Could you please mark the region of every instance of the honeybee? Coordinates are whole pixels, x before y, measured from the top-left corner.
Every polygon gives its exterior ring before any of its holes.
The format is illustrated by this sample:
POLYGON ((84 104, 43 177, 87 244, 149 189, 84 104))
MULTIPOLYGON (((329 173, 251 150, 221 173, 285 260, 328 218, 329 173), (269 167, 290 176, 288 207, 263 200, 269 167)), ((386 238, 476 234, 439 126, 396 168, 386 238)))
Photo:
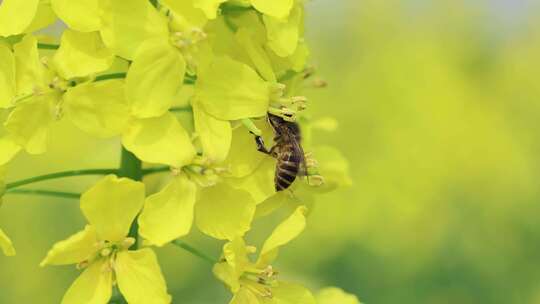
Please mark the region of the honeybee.
POLYGON ((304 152, 301 145, 301 132, 298 124, 294 122, 290 122, 285 120, 281 117, 268 113, 268 120, 272 127, 275 135, 274 140, 274 145, 269 151, 266 147, 262 137, 255 136, 258 151, 269 155, 277 159, 274 182, 276 191, 282 191, 288 189, 298 176, 305 175, 306 169, 304 152))

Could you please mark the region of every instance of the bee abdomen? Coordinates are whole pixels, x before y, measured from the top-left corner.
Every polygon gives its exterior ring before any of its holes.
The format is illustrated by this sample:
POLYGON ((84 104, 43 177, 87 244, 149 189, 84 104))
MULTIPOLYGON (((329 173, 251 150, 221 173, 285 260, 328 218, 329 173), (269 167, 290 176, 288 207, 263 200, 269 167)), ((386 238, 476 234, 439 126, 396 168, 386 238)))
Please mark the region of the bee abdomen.
POLYGON ((290 187, 290 185, 294 182, 299 171, 299 161, 295 161, 295 157, 290 153, 285 153, 278 158, 278 162, 276 168, 275 183, 276 191, 282 191, 290 187))

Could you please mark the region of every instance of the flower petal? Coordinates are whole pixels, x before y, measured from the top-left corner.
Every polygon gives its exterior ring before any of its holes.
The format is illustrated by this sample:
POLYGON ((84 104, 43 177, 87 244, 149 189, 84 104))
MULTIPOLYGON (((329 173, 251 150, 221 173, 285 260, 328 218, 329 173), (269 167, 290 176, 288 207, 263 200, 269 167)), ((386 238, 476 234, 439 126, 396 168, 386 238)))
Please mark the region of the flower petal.
POLYGON ((35 93, 36 89, 37 88, 44 90, 48 83, 47 79, 46 70, 44 66, 40 60, 37 45, 37 41, 35 37, 31 35, 25 35, 23 39, 18 43, 14 45, 14 50, 16 69, 16 91, 18 95, 26 95, 35 93))
POLYGON ((0 44, 0 108, 7 108, 13 105, 12 103, 15 95, 16 84, 15 79, 15 61, 14 56, 10 49, 6 45, 0 44))
POLYGON ((11 241, 7 235, 0 229, 0 248, 6 256, 13 256, 17 253, 16 252, 11 241))
POLYGON ((169 304, 171 301, 171 297, 167 292, 167 287, 155 254, 151 249, 147 248, 135 251, 125 251, 119 252, 117 256, 115 268, 119 289, 129 304, 169 304))
POLYGON ((265 0, 251 0, 252 5, 259 11, 267 15, 277 18, 286 18, 289 14, 294 4, 294 0, 275 0, 271 1, 265 0))
POLYGON ((64 95, 64 108, 67 115, 75 125, 84 131, 92 135, 105 138, 115 136, 121 133, 126 127, 130 118, 129 112, 130 108, 124 94, 124 82, 121 80, 111 80, 99 82, 81 84, 69 89, 64 95))
POLYGON ((254 304, 267 303, 265 302, 261 302, 257 296, 252 291, 247 288, 240 288, 240 289, 234 296, 229 303, 230 304, 254 304))
POLYGON ((273 70, 270 60, 266 51, 263 47, 263 43, 258 43, 257 34, 258 34, 254 29, 245 27, 238 30, 235 35, 236 40, 240 43, 247 53, 253 65, 264 79, 271 82, 277 82, 277 79, 273 70))
POLYGON ((161 191, 147 198, 144 209, 139 217, 139 231, 140 235, 151 243, 158 246, 162 246, 180 237, 187 235, 191 228, 193 221, 193 215, 197 188, 195 184, 182 174, 174 179, 161 191))
POLYGON ((361 304, 359 300, 355 295, 349 294, 338 288, 334 287, 328 287, 319 291, 316 298, 317 300, 317 304, 332 304, 336 303, 343 304, 361 304))
POLYGON ((159 2, 161 3, 169 8, 172 12, 174 17, 173 22, 169 24, 176 31, 180 31, 180 32, 188 30, 194 27, 203 28, 208 20, 204 13, 201 9, 195 7, 193 3, 197 0, 186 0, 182 1, 172 0, 163 0, 159 2))
POLYGON ((98 182, 81 196, 80 206, 83 213, 89 222, 95 229, 100 240, 107 240, 112 242, 121 240, 127 236, 132 222, 143 206, 145 195, 145 187, 143 183, 134 181, 127 178, 119 178, 113 175, 109 175, 98 182))
POLYGON ((194 0, 194 7, 199 8, 203 11, 208 19, 215 19, 217 16, 217 12, 220 5, 220 4, 225 2, 228 0, 194 0))
MULTIPOLYGON (((279 304, 316 304, 315 299, 310 291, 306 288, 298 284, 291 283, 280 281, 278 286, 272 288, 272 292, 274 303, 279 304)), ((340 304, 346 304, 342 302, 339 301, 331 303, 340 304)))
MULTIPOLYGON (((254 137, 246 127, 242 126, 234 129, 232 139, 231 148, 229 152, 228 157, 225 161, 224 166, 231 169, 229 172, 232 177, 244 177, 253 173, 268 156, 258 151, 256 145, 254 137)), ((270 132, 273 132, 265 121, 261 120, 254 123, 263 133, 263 138, 271 138, 270 132)))
POLYGON ((56 243, 53 247, 47 254, 46 258, 40 264, 41 267, 48 265, 63 265, 79 263, 88 260, 96 251, 96 243, 98 242, 96 232, 91 226, 87 225, 84 230, 78 232, 65 240, 56 243))
POLYGON ((14 142, 9 136, 1 136, 0 139, 0 166, 7 164, 21 149, 21 147, 14 142))
POLYGON ((64 304, 104 304, 108 302, 112 294, 112 271, 109 267, 108 263, 108 259, 101 259, 89 265, 89 266, 72 284, 64 296, 61 303, 64 304))
POLYGON ((243 235, 250 230, 251 224, 255 211, 255 202, 249 193, 241 190, 234 189, 225 184, 221 183, 215 186, 203 189, 200 194, 200 197, 195 207, 196 224, 201 231, 208 235, 218 239, 225 239, 232 240, 243 235))
POLYGON ((211 115, 222 120, 236 120, 245 118, 265 116, 268 109, 271 90, 271 85, 263 80, 256 72, 247 65, 233 60, 227 57, 217 57, 207 67, 201 68, 198 80, 196 84, 196 97, 199 101, 201 106, 211 115))
POLYGON ((126 82, 126 90, 128 98, 132 104, 132 111, 133 115, 139 118, 145 118, 161 116, 168 111, 172 104, 175 96, 183 82, 186 67, 186 63, 179 51, 168 44, 162 43, 156 43, 152 40, 143 45, 137 53, 128 72, 126 82))
POLYGON ((101 25, 100 14, 99 0, 87 0, 83 1, 63 0, 51 0, 52 7, 55 13, 72 29, 83 32, 99 31, 101 25))
POLYGON ((255 171, 251 174, 241 178, 226 178, 225 182, 234 188, 243 190, 251 194, 257 204, 261 203, 276 193, 274 182, 276 162, 272 157, 266 157, 255 171))
POLYGON ((269 16, 263 16, 263 19, 266 26, 268 38, 268 45, 279 57, 287 57, 293 55, 296 50, 300 36, 300 27, 302 19, 302 10, 297 6, 291 13, 288 19, 284 20, 269 16))
POLYGON ((44 28, 54 23, 57 19, 57 17, 52 9, 51 4, 47 1, 39 1, 38 7, 35 15, 32 21, 28 27, 23 31, 26 33, 30 33, 44 28))
POLYGON ((230 149, 232 140, 232 130, 230 122, 217 119, 209 115, 203 110, 202 110, 197 101, 192 103, 195 128, 201 142, 204 155, 213 163, 221 163, 226 159, 230 149))
POLYGON ((98 32, 85 33, 72 31, 74 30, 64 30, 61 40, 60 48, 55 53, 52 62, 58 73, 62 78, 67 79, 78 77, 84 77, 105 71, 111 67, 114 59, 114 55, 110 50, 106 48, 101 39, 98 32))
POLYGON ((37 11, 39 0, 27 0, 23 1, 19 0, 3 0, 0 6, 0 36, 7 36, 16 35, 24 32, 24 31, 31 23, 37 11))
POLYGON ((130 125, 128 129, 124 134, 122 140, 123 145, 145 162, 164 164, 179 168, 190 163, 197 154, 186 131, 171 113, 167 113, 161 117, 135 120, 130 125))
POLYGON ((304 206, 302 206, 297 208, 293 214, 279 225, 275 229, 270 236, 265 242, 262 249, 258 260, 257 265, 261 266, 268 265, 273 262, 277 256, 280 247, 288 243, 299 235, 304 229, 306 225, 306 220, 305 215, 308 209, 304 206))
POLYGON ((5 127, 14 142, 25 149, 30 154, 41 154, 46 152, 48 138, 49 128, 53 121, 51 110, 52 106, 56 99, 54 95, 49 94, 35 97, 32 100, 19 105, 11 112, 5 124, 5 127))
POLYGON ((147 0, 133 0, 127 1, 101 0, 103 12, 101 34, 106 45, 118 55, 127 59, 132 60, 140 46, 148 39, 160 39, 167 43, 169 36, 169 32, 166 17, 161 15, 147 0))

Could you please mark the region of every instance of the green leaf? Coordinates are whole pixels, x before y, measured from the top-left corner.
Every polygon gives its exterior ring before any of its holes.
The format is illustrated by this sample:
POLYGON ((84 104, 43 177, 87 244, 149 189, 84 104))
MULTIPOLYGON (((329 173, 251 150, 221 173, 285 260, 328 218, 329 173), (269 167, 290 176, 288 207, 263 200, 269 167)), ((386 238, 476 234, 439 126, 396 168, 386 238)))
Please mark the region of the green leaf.
POLYGON ((271 85, 263 80, 256 72, 247 65, 233 60, 227 57, 216 57, 210 65, 201 69, 198 80, 196 84, 196 97, 202 107, 211 115, 222 120, 237 120, 245 118, 265 116, 269 105, 269 101, 271 93, 271 85))
POLYGON ((106 48, 102 41, 98 32, 85 33, 72 31, 68 29, 63 33, 60 47, 55 54, 52 62, 58 73, 62 78, 67 79, 92 75, 106 70, 110 68, 114 59, 114 55, 110 50, 106 48))

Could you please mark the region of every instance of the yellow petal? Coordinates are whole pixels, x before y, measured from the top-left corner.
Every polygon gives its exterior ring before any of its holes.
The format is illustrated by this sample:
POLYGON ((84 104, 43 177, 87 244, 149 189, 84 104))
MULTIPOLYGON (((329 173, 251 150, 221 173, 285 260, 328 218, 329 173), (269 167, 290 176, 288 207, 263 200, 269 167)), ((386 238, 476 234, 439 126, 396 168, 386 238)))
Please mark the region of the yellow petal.
POLYGON ((85 33, 73 31, 68 29, 64 31, 61 40, 60 48, 55 53, 52 63, 61 77, 65 79, 69 79, 79 77, 84 77, 105 71, 111 67, 114 59, 114 55, 110 50, 106 48, 101 39, 98 32, 85 33))
POLYGON ((252 5, 259 11, 267 15, 278 18, 286 18, 289 14, 294 4, 294 0, 275 0, 271 1, 265 0, 251 0, 252 5))
POLYGON ((73 123, 82 130, 92 135, 105 138, 115 136, 119 134, 126 128, 130 118, 129 112, 130 108, 124 94, 124 82, 121 80, 111 80, 99 82, 81 84, 69 89, 64 95, 64 110, 73 123))
POLYGON ((241 288, 234 296, 229 303, 230 304, 254 304, 267 303, 266 301, 262 302, 257 295, 255 295, 252 291, 247 288, 241 288))
POLYGON ((203 153, 212 163, 221 163, 226 159, 229 152, 232 140, 232 130, 230 122, 216 119, 212 116, 208 115, 205 111, 201 109, 197 102, 192 103, 195 128, 201 142, 203 153))
MULTIPOLYGON (((310 291, 306 288, 301 285, 297 284, 280 281, 277 286, 272 288, 273 299, 276 304, 316 304, 315 299, 310 291)), ((338 304, 346 304, 338 301, 331 303, 338 304)))
POLYGON ((16 252, 11 241, 7 235, 0 229, 0 248, 6 256, 13 256, 17 253, 16 252))
POLYGON ((221 183, 215 186, 203 189, 200 194, 200 197, 195 207, 196 223, 199 229, 206 234, 215 238, 232 240, 243 235, 250 230, 251 224, 255 211, 255 202, 249 193, 241 190, 236 190, 225 184, 221 183))
POLYGON ((194 0, 194 7, 199 8, 203 11, 208 19, 215 19, 217 15, 218 8, 220 4, 225 2, 228 0, 194 0))
MULTIPOLYGON (((243 126, 241 126, 233 130, 232 141, 230 151, 224 165, 230 169, 230 175, 234 177, 244 177, 249 175, 255 171, 260 165, 264 159, 268 157, 268 156, 258 151, 253 134, 250 133, 248 129, 243 126)), ((257 127, 262 131, 265 138, 268 138, 267 134, 271 132, 265 121, 261 120, 256 123, 257 127)))
POLYGON ((31 33, 38 30, 42 29, 54 23, 57 19, 57 17, 52 9, 50 2, 41 0, 38 5, 37 11, 33 19, 28 27, 23 31, 26 33, 31 33))
POLYGON ((276 160, 270 157, 265 157, 259 167, 251 174, 241 178, 226 178, 225 182, 234 188, 243 190, 251 194, 251 195, 257 204, 261 204, 276 193, 274 181, 275 174, 276 160))
POLYGON ((196 152, 187 133, 174 116, 173 114, 167 113, 161 117, 135 120, 131 123, 127 130, 124 134, 122 140, 123 145, 142 160, 146 162, 153 163, 164 164, 179 168, 190 163, 196 155, 196 152))
POLYGON ((254 117, 262 117, 266 115, 269 104, 271 92, 271 85, 262 79, 255 71, 245 64, 231 59, 227 57, 216 57, 208 66, 200 69, 199 76, 196 85, 196 97, 206 112, 219 119, 226 120, 235 120, 254 117))
POLYGON ((299 235, 304 229, 306 225, 306 220, 305 216, 307 209, 304 205, 296 209, 290 217, 277 226, 270 236, 265 242, 262 249, 258 260, 257 265, 261 266, 268 265, 273 262, 277 256, 280 247, 288 243, 299 235))
POLYGON ((144 209, 138 219, 139 223, 139 231, 140 235, 151 243, 158 246, 162 246, 180 237, 187 235, 191 228, 193 221, 193 214, 197 188, 195 184, 183 175, 180 175, 175 178, 160 192, 148 197, 145 203, 144 209))
POLYGON ((349 294, 338 288, 334 287, 328 287, 319 291, 316 298, 317 300, 317 304, 332 304, 336 303, 343 304, 360 304, 359 299, 355 295, 349 294))
POLYGON ((100 240, 116 241, 120 241, 127 236, 132 222, 143 206, 145 195, 145 187, 143 183, 134 181, 126 178, 119 178, 113 175, 109 175, 99 181, 90 189, 84 193, 81 198, 80 206, 85 216, 89 222, 95 229, 100 240))
POLYGON ((21 149, 21 147, 14 142, 11 138, 5 135, 0 137, 0 166, 4 165, 10 161, 21 149))
POLYGON ((37 45, 37 41, 35 37, 31 35, 25 35, 23 39, 18 43, 14 45, 14 50, 16 69, 16 91, 18 95, 26 95, 35 93, 37 87, 38 89, 44 90, 48 84, 46 70, 40 60, 37 45))
POLYGON ((5 127, 14 142, 25 149, 30 154, 41 154, 47 151, 49 128, 53 121, 52 112, 52 104, 56 101, 56 96, 50 94, 34 97, 32 100, 18 106, 11 112, 5 124, 5 127))
POLYGON ((66 293, 63 298, 61 304, 107 304, 112 294, 112 270, 111 270, 107 259, 101 259, 89 265, 89 267, 75 280, 66 293))
POLYGON ((0 6, 0 36, 7 36, 16 35, 24 32, 24 31, 31 23, 37 11, 39 0, 3 0, 0 6))
POLYGON ((163 0, 159 2, 169 8, 172 12, 174 17, 173 20, 169 25, 176 31, 181 31, 179 32, 187 31, 195 27, 203 28, 208 20, 207 18, 201 9, 194 7, 195 0, 186 0, 182 1, 172 0, 163 0))
POLYGON ((241 276, 250 265, 251 264, 248 255, 250 253, 243 238, 238 237, 233 240, 227 243, 223 247, 223 256, 227 264, 231 266, 234 270, 237 279, 241 276))
POLYGON ((171 297, 167 292, 167 287, 155 254, 151 249, 148 248, 135 251, 125 251, 119 252, 117 256, 115 269, 117 278, 118 286, 122 294, 129 304, 167 304, 171 303, 171 297))
POLYGON ((86 0, 82 1, 64 0, 51 0, 52 7, 56 14, 72 29, 83 32, 99 31, 101 25, 100 14, 99 0, 86 0))
POLYGON ((46 258, 41 262, 40 266, 51 265, 63 265, 79 263, 89 259, 96 251, 97 238, 96 231, 91 226, 87 225, 85 229, 73 235, 66 239, 55 244, 51 250, 47 254, 46 258))
POLYGON ((167 112, 171 106, 178 91, 183 82, 186 66, 184 59, 178 50, 166 43, 156 43, 152 40, 143 45, 137 53, 128 72, 126 82, 126 88, 127 96, 132 104, 132 111, 133 115, 139 118, 145 118, 161 116, 167 112))
POLYGON ((224 262, 220 262, 213 266, 213 273, 217 278, 223 282, 229 287, 232 292, 236 292, 240 289, 240 284, 235 269, 229 264, 224 262))
POLYGON ((236 32, 235 36, 237 41, 243 46, 249 57, 253 65, 265 80, 272 82, 277 82, 277 80, 274 72, 269 58, 266 51, 263 47, 263 43, 257 43, 256 37, 257 33, 253 29, 247 28, 241 28, 236 32))
POLYGON ((6 45, 0 44, 0 108, 7 108, 13 105, 13 99, 15 95, 16 84, 15 79, 15 61, 14 56, 10 49, 6 45))
POLYGON ((118 55, 127 59, 132 60, 140 46, 148 39, 160 39, 168 42, 169 34, 166 17, 162 15, 146 0, 132 0, 128 1, 106 0, 101 0, 103 12, 101 34, 106 45, 118 55))
POLYGON ((263 19, 266 26, 268 38, 268 45, 279 57, 287 57, 293 55, 296 50, 300 36, 300 23, 302 20, 302 10, 297 6, 292 12, 289 18, 284 20, 268 16, 263 16, 263 19))

